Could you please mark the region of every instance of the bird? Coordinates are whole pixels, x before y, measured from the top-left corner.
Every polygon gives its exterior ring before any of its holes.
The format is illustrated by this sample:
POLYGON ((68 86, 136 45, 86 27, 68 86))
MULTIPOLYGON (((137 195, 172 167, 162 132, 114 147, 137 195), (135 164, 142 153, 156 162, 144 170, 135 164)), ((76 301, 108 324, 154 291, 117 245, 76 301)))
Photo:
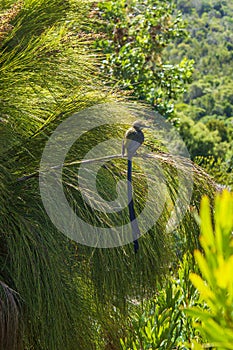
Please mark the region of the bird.
POLYGON ((144 141, 144 135, 142 131, 143 128, 150 128, 142 121, 137 119, 132 125, 132 127, 127 130, 125 134, 125 137, 122 144, 122 156, 124 156, 126 150, 127 154, 128 165, 127 168, 127 182, 128 204, 129 214, 133 236, 134 250, 136 254, 139 248, 138 238, 140 235, 140 231, 136 217, 134 207, 132 192, 132 158, 136 153, 138 149, 144 141))

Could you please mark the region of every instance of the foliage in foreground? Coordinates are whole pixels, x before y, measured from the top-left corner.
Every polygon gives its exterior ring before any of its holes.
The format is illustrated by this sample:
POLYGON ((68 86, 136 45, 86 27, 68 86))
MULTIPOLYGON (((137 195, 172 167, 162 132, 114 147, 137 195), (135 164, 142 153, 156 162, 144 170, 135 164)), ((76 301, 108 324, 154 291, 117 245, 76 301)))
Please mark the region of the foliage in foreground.
POLYGON ((135 308, 131 315, 129 330, 127 336, 121 340, 121 347, 123 350, 154 349, 168 350, 177 349, 187 349, 186 344, 190 343, 191 339, 199 337, 199 333, 193 328, 191 319, 185 314, 184 309, 188 306, 196 305, 198 298, 198 293, 189 280, 189 272, 192 265, 192 261, 191 257, 185 256, 183 262, 179 268, 177 276, 169 277, 166 284, 157 289, 154 299, 150 301, 145 301, 145 305, 135 308))
POLYGON ((184 349, 191 349, 200 350, 204 348, 223 350, 233 350, 233 277, 232 273, 233 265, 233 195, 226 190, 220 195, 216 195, 214 213, 211 209, 208 197, 203 197, 200 211, 201 227, 200 243, 202 250, 195 250, 196 267, 192 258, 185 258, 179 268, 177 277, 170 277, 167 284, 158 290, 153 300, 147 301, 142 305, 132 308, 127 335, 121 341, 122 350, 155 349, 184 349))
MULTIPOLYGON (((205 309, 198 307, 193 307, 187 312, 198 321, 194 325, 207 340, 209 344, 205 344, 205 348, 213 348, 224 350, 233 350, 233 249, 233 194, 224 190, 223 194, 216 197, 215 205, 214 218, 213 218, 210 209, 208 197, 203 198, 201 208, 201 231, 200 242, 203 251, 195 250, 195 258, 201 273, 197 274, 191 273, 190 279, 199 292, 201 302, 205 305, 205 309), (212 219, 215 221, 212 225, 212 219)), ((193 349, 201 349, 200 345, 196 344, 193 349)))
POLYGON ((18 182, 17 178, 39 166, 42 151, 48 136, 44 131, 49 124, 53 130, 55 121, 61 120, 66 113, 89 106, 102 100, 102 94, 97 92, 100 88, 95 79, 93 57, 88 51, 87 39, 80 36, 79 30, 86 15, 86 3, 82 1, 33 0, 15 1, 0 1, 0 84, 1 88, 0 105, 1 156, 0 189, 1 206, 0 235, 0 350, 31 349, 41 350, 77 349, 77 343, 82 348, 91 348, 94 341, 93 337, 95 326, 88 319, 93 317, 94 307, 89 293, 89 303, 86 298, 88 286, 73 269, 76 265, 75 250, 71 243, 55 230, 42 210, 37 181, 28 183, 18 182))

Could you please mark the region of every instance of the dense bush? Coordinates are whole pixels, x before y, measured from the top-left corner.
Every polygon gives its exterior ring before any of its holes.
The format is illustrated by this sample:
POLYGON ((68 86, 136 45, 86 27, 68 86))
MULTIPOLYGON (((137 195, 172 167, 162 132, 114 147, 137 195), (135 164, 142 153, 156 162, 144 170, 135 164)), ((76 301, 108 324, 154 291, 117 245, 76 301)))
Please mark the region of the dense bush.
MULTIPOLYGON (((214 220, 210 209, 208 197, 203 198, 202 202, 200 220, 201 218, 201 233, 200 240, 202 251, 199 250, 195 251, 195 259, 200 270, 200 274, 191 273, 190 277, 193 284, 200 294, 200 301, 206 308, 196 306, 191 308, 188 312, 195 320, 194 325, 207 340, 208 344, 205 344, 205 348, 213 348, 225 350, 233 349, 233 276, 232 272, 233 264, 233 197, 232 193, 224 191, 222 195, 217 196, 215 202, 214 220)), ((193 348, 197 350, 203 348, 196 344, 193 348)))
POLYGON ((221 1, 207 0, 199 2, 176 0, 177 6, 182 12, 188 24, 189 37, 185 38, 175 46, 170 45, 168 53, 169 57, 175 62, 184 56, 195 61, 194 68, 193 81, 185 94, 182 102, 175 107, 178 118, 180 118, 180 126, 181 134, 186 142, 193 160, 198 156, 197 161, 208 170, 220 183, 232 185, 233 181, 232 173, 233 151, 233 138, 232 133, 233 111, 232 91, 233 87, 231 78, 233 74, 232 37, 233 23, 232 25, 233 6, 231 1, 221 1))
POLYGON ((126 337, 120 341, 122 350, 157 349, 184 349, 192 349, 199 350, 204 348, 228 350, 233 349, 233 332, 232 328, 233 320, 232 302, 233 298, 233 277, 232 273, 233 263, 233 194, 225 191, 220 195, 216 195, 214 212, 211 211, 210 203, 207 197, 203 197, 200 213, 201 234, 200 238, 201 250, 195 250, 196 266, 191 257, 185 256, 178 270, 178 275, 170 278, 166 284, 156 291, 154 299, 149 301, 145 300, 143 305, 134 306, 129 322, 130 325, 126 337), (214 215, 214 224, 211 223, 214 215))
MULTIPOLYGON (((185 25, 182 19, 181 13, 176 10, 174 6, 170 1, 140 0, 134 0, 129 2, 125 0, 118 0, 113 2, 111 1, 99 2, 97 10, 101 27, 104 34, 104 38, 96 40, 96 47, 104 54, 103 67, 103 71, 107 76, 107 82, 112 79, 111 84, 117 83, 121 89, 131 92, 136 99, 148 102, 155 107, 155 109, 167 117, 172 115, 173 109, 173 101, 177 99, 185 90, 186 84, 191 81, 192 71, 192 61, 182 57, 178 63, 172 64, 169 59, 164 57, 164 50, 168 44, 179 38, 179 40, 186 36, 185 25)), ((99 31, 99 24, 97 28, 99 31)))

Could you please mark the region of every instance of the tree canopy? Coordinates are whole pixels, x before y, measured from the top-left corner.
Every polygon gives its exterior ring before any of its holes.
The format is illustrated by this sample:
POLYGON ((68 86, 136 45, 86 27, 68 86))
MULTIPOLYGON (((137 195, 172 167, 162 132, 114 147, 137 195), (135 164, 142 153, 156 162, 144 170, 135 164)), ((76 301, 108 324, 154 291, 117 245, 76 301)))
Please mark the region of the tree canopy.
POLYGON ((221 182, 229 185, 233 183, 232 172, 233 151, 232 147, 233 143, 233 119, 232 78, 233 74, 232 61, 233 57, 232 44, 232 23, 233 7, 231 1, 212 1, 207 0, 199 2, 185 1, 175 0, 177 7, 182 11, 184 19, 187 19, 189 36, 179 41, 175 45, 168 48, 169 52, 169 56, 173 62, 179 61, 184 56, 195 61, 194 68, 193 81, 179 104, 176 105, 176 110, 181 122, 181 134, 188 146, 193 159, 197 156, 196 161, 205 166, 212 175, 221 182))
POLYGON ((144 1, 136 0, 131 1, 121 0, 114 1, 116 2, 108 1, 98 3, 97 11, 99 19, 97 23, 97 31, 102 30, 104 38, 96 40, 95 45, 104 56, 103 63, 103 71, 107 76, 107 83, 110 83, 109 79, 111 78, 111 84, 118 84, 120 88, 132 93, 136 99, 150 103, 154 108, 166 117, 171 117, 173 110, 173 101, 183 94, 187 83, 191 81, 192 71, 192 60, 188 60, 184 57, 174 65, 164 53, 165 48, 177 38, 181 39, 186 36, 185 25, 180 12, 176 10, 171 1, 160 1, 148 0, 144 1))

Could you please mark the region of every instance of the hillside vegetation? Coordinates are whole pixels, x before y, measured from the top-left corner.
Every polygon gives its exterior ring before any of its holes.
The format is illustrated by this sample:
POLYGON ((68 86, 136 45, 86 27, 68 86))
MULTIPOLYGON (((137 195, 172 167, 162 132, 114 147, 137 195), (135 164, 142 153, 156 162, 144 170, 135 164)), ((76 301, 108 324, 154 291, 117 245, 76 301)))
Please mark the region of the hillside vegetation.
POLYGON ((181 119, 180 131, 186 143, 193 158, 208 169, 218 180, 224 183, 232 184, 233 180, 231 174, 233 166, 233 84, 232 80, 233 74, 233 4, 231 0, 220 1, 206 0, 201 1, 181 0, 175 0, 177 8, 182 11, 183 17, 187 23, 187 28, 189 33, 188 37, 176 42, 176 45, 172 44, 168 48, 168 54, 171 60, 176 61, 184 57, 194 60, 194 66, 193 81, 188 88, 181 102, 175 106, 177 113, 181 119))
POLYGON ((223 184, 232 185, 233 181, 231 173, 233 165, 233 101, 232 78, 233 38, 232 34, 233 24, 232 16, 233 12, 233 5, 230 0, 226 1, 206 0, 202 1, 182 0, 169 1, 145 0, 133 0, 129 2, 125 0, 99 2, 96 8, 97 18, 97 32, 102 33, 102 37, 96 40, 95 46, 103 56, 102 70, 107 84, 112 86, 117 85, 134 99, 148 103, 158 112, 179 128, 180 133, 188 148, 192 159, 207 170, 217 181, 223 184))

